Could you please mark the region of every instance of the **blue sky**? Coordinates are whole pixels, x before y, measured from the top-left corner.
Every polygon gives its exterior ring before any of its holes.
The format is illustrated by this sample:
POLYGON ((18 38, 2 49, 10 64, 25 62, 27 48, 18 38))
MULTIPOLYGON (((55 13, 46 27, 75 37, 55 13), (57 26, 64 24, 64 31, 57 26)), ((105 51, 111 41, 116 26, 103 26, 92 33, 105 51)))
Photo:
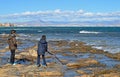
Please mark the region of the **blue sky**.
POLYGON ((52 21, 96 21, 119 21, 120 19, 120 0, 1 0, 0 3, 0 10, 1 8, 0 15, 0 22, 13 22, 11 23, 18 22, 22 22, 34 20, 52 21))
POLYGON ((41 11, 48 10, 53 10, 57 9, 66 10, 77 10, 81 9, 92 12, 109 12, 118 11, 120 10, 119 6, 120 8, 120 0, 1 0, 0 3, 0 8, 1 10, 0 15, 10 14, 14 13, 18 13, 28 11, 36 11, 43 10, 41 11))

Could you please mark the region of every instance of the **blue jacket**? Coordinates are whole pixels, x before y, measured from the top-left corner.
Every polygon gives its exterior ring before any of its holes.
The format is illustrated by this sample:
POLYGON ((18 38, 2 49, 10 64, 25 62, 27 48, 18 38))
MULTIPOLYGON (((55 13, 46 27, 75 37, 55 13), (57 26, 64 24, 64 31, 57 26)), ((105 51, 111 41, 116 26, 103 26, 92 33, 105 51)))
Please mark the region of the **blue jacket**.
POLYGON ((42 38, 38 43, 38 47, 37 54, 40 55, 45 55, 45 52, 47 52, 47 44, 46 40, 42 40, 42 38))

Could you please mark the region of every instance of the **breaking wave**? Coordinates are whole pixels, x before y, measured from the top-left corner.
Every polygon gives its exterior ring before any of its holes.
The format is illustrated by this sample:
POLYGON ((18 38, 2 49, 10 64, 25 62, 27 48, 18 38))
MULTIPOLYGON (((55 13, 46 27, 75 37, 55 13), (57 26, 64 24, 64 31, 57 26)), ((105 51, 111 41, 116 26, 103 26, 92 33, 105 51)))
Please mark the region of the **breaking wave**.
POLYGON ((81 30, 83 31, 78 32, 80 33, 89 34, 89 33, 96 34, 101 33, 101 32, 89 31, 81 30))

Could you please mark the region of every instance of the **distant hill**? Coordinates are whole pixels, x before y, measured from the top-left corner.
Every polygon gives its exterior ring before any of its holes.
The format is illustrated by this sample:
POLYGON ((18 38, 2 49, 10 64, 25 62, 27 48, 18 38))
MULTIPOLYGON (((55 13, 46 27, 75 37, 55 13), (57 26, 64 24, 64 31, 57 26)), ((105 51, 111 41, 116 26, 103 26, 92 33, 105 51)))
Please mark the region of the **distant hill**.
POLYGON ((119 26, 120 28, 120 20, 112 21, 48 21, 38 20, 33 20, 35 21, 20 22, 18 22, 14 23, 18 25, 16 26, 119 26))

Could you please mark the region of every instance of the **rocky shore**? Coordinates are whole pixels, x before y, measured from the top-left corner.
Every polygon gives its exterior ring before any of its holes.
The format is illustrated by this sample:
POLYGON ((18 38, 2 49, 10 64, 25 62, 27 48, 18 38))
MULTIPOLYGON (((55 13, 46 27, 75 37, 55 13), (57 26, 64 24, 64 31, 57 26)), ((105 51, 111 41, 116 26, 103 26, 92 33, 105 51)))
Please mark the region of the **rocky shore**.
MULTIPOLYGON (((17 51, 15 56, 17 64, 15 65, 11 65, 6 62, 5 64, 0 66, 0 77, 120 77, 120 53, 112 54, 105 51, 93 48, 92 47, 92 46, 87 45, 83 42, 78 41, 74 40, 76 41, 57 40, 59 41, 48 41, 48 47, 49 51, 57 56, 63 64, 61 64, 57 59, 56 61, 55 57, 47 53, 46 54, 47 68, 42 67, 37 67, 36 64, 37 52, 36 54, 37 46, 37 45, 34 46, 23 50, 21 51, 17 51)), ((3 53, 0 56, 6 56, 3 54, 6 53, 8 51, 6 47, 5 49, 1 50, 0 53, 3 53)), ((0 62, 2 62, 2 60, 4 59, 0 58, 0 62)))

